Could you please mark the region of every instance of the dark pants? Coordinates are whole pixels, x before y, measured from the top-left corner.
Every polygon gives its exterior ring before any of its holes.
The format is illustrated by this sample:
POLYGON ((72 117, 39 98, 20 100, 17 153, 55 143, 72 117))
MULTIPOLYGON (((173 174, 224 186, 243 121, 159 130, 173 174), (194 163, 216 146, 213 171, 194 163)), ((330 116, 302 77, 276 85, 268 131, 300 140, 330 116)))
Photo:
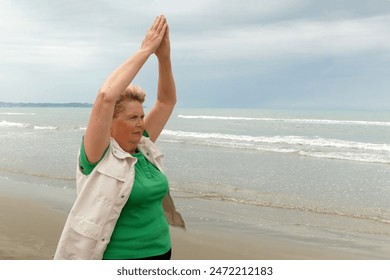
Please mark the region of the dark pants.
POLYGON ((171 249, 166 253, 161 255, 149 257, 137 259, 135 260, 169 260, 171 259, 171 255, 172 251, 171 249))

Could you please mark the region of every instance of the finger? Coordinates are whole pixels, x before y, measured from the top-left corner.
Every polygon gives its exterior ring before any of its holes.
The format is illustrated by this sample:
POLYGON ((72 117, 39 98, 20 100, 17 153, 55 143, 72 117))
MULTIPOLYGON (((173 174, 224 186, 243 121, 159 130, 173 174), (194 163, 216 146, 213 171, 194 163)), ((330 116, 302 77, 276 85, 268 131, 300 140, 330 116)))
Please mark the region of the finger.
POLYGON ((168 26, 165 22, 163 26, 162 27, 162 28, 160 32, 162 33, 160 33, 162 36, 163 37, 167 36, 166 35, 166 31, 168 27, 168 26))
POLYGON ((152 25, 150 29, 154 31, 155 31, 157 30, 161 20, 161 16, 157 16, 152 25))
POLYGON ((149 30, 155 30, 159 19, 159 17, 156 17, 154 21, 150 27, 149 30))
POLYGON ((169 25, 166 23, 165 37, 169 40, 169 25))
POLYGON ((157 22, 156 29, 157 32, 160 33, 161 33, 164 28, 164 32, 165 30, 165 28, 164 27, 166 23, 165 17, 163 16, 159 16, 159 18, 157 22))
POLYGON ((150 25, 149 31, 156 31, 157 28, 160 20, 160 16, 157 16, 151 26, 150 25))

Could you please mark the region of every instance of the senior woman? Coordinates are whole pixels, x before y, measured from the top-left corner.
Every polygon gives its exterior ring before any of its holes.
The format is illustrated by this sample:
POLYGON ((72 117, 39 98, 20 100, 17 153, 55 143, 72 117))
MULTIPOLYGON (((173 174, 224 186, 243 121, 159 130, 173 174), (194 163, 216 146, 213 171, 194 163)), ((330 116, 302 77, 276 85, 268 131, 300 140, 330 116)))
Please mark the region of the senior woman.
POLYGON ((176 100, 176 90, 171 65, 169 31, 165 16, 158 16, 146 34, 139 50, 120 65, 107 79, 101 88, 94 104, 78 158, 77 179, 77 197, 66 222, 54 258, 59 259, 171 259, 171 244, 168 224, 184 227, 184 222, 175 209, 169 193, 168 181, 162 170, 161 160, 162 155, 155 143, 172 113, 176 100), (145 97, 144 91, 131 83, 144 64, 153 53, 158 59, 158 85, 157 100, 146 117, 142 105, 145 97))

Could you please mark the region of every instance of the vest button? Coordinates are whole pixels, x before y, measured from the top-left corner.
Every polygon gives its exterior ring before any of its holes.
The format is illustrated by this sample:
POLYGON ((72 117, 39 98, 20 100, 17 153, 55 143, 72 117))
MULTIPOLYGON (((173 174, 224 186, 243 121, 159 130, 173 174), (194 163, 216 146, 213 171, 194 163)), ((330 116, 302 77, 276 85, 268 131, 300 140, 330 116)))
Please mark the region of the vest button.
POLYGON ((125 195, 121 195, 121 198, 125 198, 125 195))

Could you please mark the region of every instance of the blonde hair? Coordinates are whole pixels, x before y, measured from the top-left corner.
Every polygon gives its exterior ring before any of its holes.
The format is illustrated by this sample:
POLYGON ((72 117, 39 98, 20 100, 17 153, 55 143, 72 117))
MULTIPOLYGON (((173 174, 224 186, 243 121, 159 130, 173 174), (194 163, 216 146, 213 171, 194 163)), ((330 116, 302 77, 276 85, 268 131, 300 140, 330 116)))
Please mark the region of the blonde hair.
POLYGON ((146 94, 145 92, 140 86, 136 85, 130 84, 120 96, 116 102, 114 110, 113 118, 117 117, 118 114, 123 111, 125 107, 124 104, 127 101, 137 101, 141 103, 141 104, 144 102, 146 94))

